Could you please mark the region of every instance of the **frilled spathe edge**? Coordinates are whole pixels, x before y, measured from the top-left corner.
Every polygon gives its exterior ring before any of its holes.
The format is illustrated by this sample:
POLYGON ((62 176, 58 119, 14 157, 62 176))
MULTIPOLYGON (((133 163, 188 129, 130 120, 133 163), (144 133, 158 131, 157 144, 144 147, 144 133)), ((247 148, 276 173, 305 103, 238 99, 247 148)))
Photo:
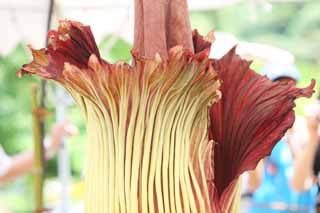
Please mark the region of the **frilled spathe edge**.
MULTIPOLYGON (((46 79, 52 79, 63 83, 63 71, 65 67, 65 64, 73 65, 81 69, 85 69, 89 68, 89 58, 94 55, 97 61, 103 66, 117 66, 122 65, 129 66, 129 69, 134 69, 134 67, 123 62, 119 62, 113 65, 105 61, 101 58, 93 35, 89 26, 84 25, 79 22, 64 20, 60 22, 58 30, 52 30, 48 32, 49 43, 47 48, 43 48, 39 50, 34 49, 29 44, 29 48, 32 52, 33 60, 31 63, 23 65, 21 69, 17 71, 17 76, 20 77, 25 74, 34 74, 46 79)), ((212 62, 208 58, 210 50, 208 46, 208 42, 202 39, 203 37, 199 35, 197 31, 194 31, 193 36, 196 52, 194 53, 187 49, 185 49, 181 46, 172 47, 169 51, 167 60, 162 60, 159 55, 155 55, 154 59, 147 59, 140 55, 138 50, 134 49, 131 51, 132 53, 134 64, 141 63, 139 62, 147 63, 153 61, 157 62, 163 66, 175 60, 182 60, 187 64, 195 62, 206 64, 207 68, 210 72, 214 72, 212 68, 212 62)), ((205 38, 212 39, 212 33, 205 38)))

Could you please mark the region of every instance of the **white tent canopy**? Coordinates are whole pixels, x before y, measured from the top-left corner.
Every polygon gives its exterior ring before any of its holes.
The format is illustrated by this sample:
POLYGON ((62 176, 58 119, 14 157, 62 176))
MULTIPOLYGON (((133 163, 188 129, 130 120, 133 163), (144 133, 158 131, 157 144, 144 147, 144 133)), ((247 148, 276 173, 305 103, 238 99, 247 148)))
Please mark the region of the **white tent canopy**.
MULTIPOLYGON (((80 21, 91 26, 98 43, 107 33, 114 33, 124 38, 130 42, 133 37, 133 8, 134 0, 76 0, 55 0, 54 16, 53 21, 64 18, 80 21)), ((8 53, 20 42, 30 43, 37 48, 45 46, 46 25, 49 5, 49 0, 0 0, 0 12, 1 16, 0 23, 2 30, 0 42, 0 55, 4 55, 8 53)), ((188 0, 190 10, 209 9, 221 7, 235 3, 241 0, 188 0)), ((56 24, 53 23, 54 28, 56 24)))
POLYGON ((215 41, 212 45, 210 55, 211 59, 212 58, 218 59, 225 55, 230 49, 236 46, 236 53, 242 57, 248 60, 257 60, 263 63, 267 63, 288 64, 294 63, 295 58, 291 53, 283 49, 268 45, 264 44, 240 41, 234 36, 230 34, 222 32, 215 32, 215 41))

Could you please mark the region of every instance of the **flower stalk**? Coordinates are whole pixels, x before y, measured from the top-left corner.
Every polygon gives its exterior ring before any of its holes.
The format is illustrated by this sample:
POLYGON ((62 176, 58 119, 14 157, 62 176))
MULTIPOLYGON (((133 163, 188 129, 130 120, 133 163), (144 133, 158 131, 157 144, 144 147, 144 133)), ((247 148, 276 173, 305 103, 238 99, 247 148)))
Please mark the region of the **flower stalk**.
POLYGON ((33 85, 31 89, 32 109, 33 130, 34 144, 34 153, 33 170, 34 180, 35 202, 35 206, 36 210, 40 210, 43 209, 43 191, 44 171, 44 165, 43 146, 41 141, 41 137, 40 124, 41 117, 39 113, 40 112, 40 108, 38 102, 38 94, 39 88, 35 85, 33 85))

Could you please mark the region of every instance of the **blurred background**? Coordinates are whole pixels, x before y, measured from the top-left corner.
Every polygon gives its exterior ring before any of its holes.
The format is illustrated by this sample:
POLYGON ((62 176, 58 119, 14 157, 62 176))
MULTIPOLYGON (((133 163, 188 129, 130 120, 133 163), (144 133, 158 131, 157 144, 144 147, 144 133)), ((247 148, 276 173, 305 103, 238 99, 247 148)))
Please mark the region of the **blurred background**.
MULTIPOLYGON (((197 28, 203 35, 212 30, 217 31, 217 40, 221 42, 217 49, 223 54, 235 44, 239 44, 238 52, 243 54, 254 60, 252 67, 258 71, 267 60, 294 61, 301 72, 301 79, 297 85, 306 86, 312 77, 320 83, 320 0, 314 0, 189 0, 190 14, 192 28, 197 28), (262 55, 254 54, 258 50, 262 55)), ((33 145, 30 88, 31 83, 40 83, 39 79, 29 76, 18 79, 14 73, 22 64, 30 62, 31 56, 25 45, 30 44, 38 48, 45 46, 50 0, 0 0, 0 144, 9 156, 27 150, 32 150, 33 145)), ((56 0, 54 4, 50 28, 56 28, 59 19, 70 19, 79 21, 90 26, 104 58, 111 62, 119 60, 129 61, 133 37, 133 0, 92 0, 88 1, 56 0)), ((49 83, 47 87, 47 94, 46 105, 51 114, 46 121, 46 129, 55 122, 57 109, 63 105, 64 114, 68 114, 68 118, 79 128, 79 134, 70 138, 66 144, 68 167, 59 171, 70 173, 69 182, 70 208, 78 204, 83 196, 83 186, 82 177, 86 138, 85 124, 77 107, 65 97, 67 104, 57 98, 58 94, 56 85, 49 83)), ((20 178, 16 181, 0 186, 0 212, 27 212, 33 209, 34 203, 32 176, 28 175, 20 178)), ((46 206, 56 206, 60 201, 62 189, 58 173, 58 157, 54 157, 46 164, 45 199, 46 206)), ((304 112, 303 108, 310 100, 302 99, 297 102, 297 113, 303 117, 304 112)))

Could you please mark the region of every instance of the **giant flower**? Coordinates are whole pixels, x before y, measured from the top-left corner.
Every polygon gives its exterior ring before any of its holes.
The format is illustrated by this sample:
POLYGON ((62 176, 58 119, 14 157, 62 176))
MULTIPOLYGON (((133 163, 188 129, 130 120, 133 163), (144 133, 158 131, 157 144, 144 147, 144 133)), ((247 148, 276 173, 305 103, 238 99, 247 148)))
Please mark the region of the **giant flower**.
MULTIPOLYGON (((293 107, 295 98, 312 95, 314 82, 308 88, 298 89, 290 84, 274 83, 250 70, 249 63, 241 59, 233 49, 220 60, 213 60, 208 58, 212 39, 210 35, 204 38, 194 31, 192 36, 180 45, 181 33, 177 36, 168 21, 163 22, 165 31, 159 41, 164 42, 163 48, 148 34, 148 24, 143 25, 144 29, 137 27, 135 46, 133 52, 133 66, 122 62, 111 64, 101 58, 93 36, 89 27, 73 21, 61 21, 58 30, 48 32, 49 43, 47 48, 38 50, 31 48, 34 60, 20 69, 17 75, 34 74, 57 82, 68 90, 82 110, 87 124, 88 139, 85 182, 86 186, 85 200, 86 212, 232 212, 237 206, 237 184, 239 175, 246 170, 254 168, 259 160, 270 153, 272 148, 294 121, 293 107)), ((136 22, 154 22, 146 17, 150 16, 147 3, 143 8, 148 14, 137 13, 136 22)), ((136 10, 142 10, 137 0, 136 10)), ((183 26, 188 26, 188 22, 182 19, 183 26)), ((171 14, 178 23, 180 19, 171 14)), ((178 6, 172 0, 173 7, 178 6)))

